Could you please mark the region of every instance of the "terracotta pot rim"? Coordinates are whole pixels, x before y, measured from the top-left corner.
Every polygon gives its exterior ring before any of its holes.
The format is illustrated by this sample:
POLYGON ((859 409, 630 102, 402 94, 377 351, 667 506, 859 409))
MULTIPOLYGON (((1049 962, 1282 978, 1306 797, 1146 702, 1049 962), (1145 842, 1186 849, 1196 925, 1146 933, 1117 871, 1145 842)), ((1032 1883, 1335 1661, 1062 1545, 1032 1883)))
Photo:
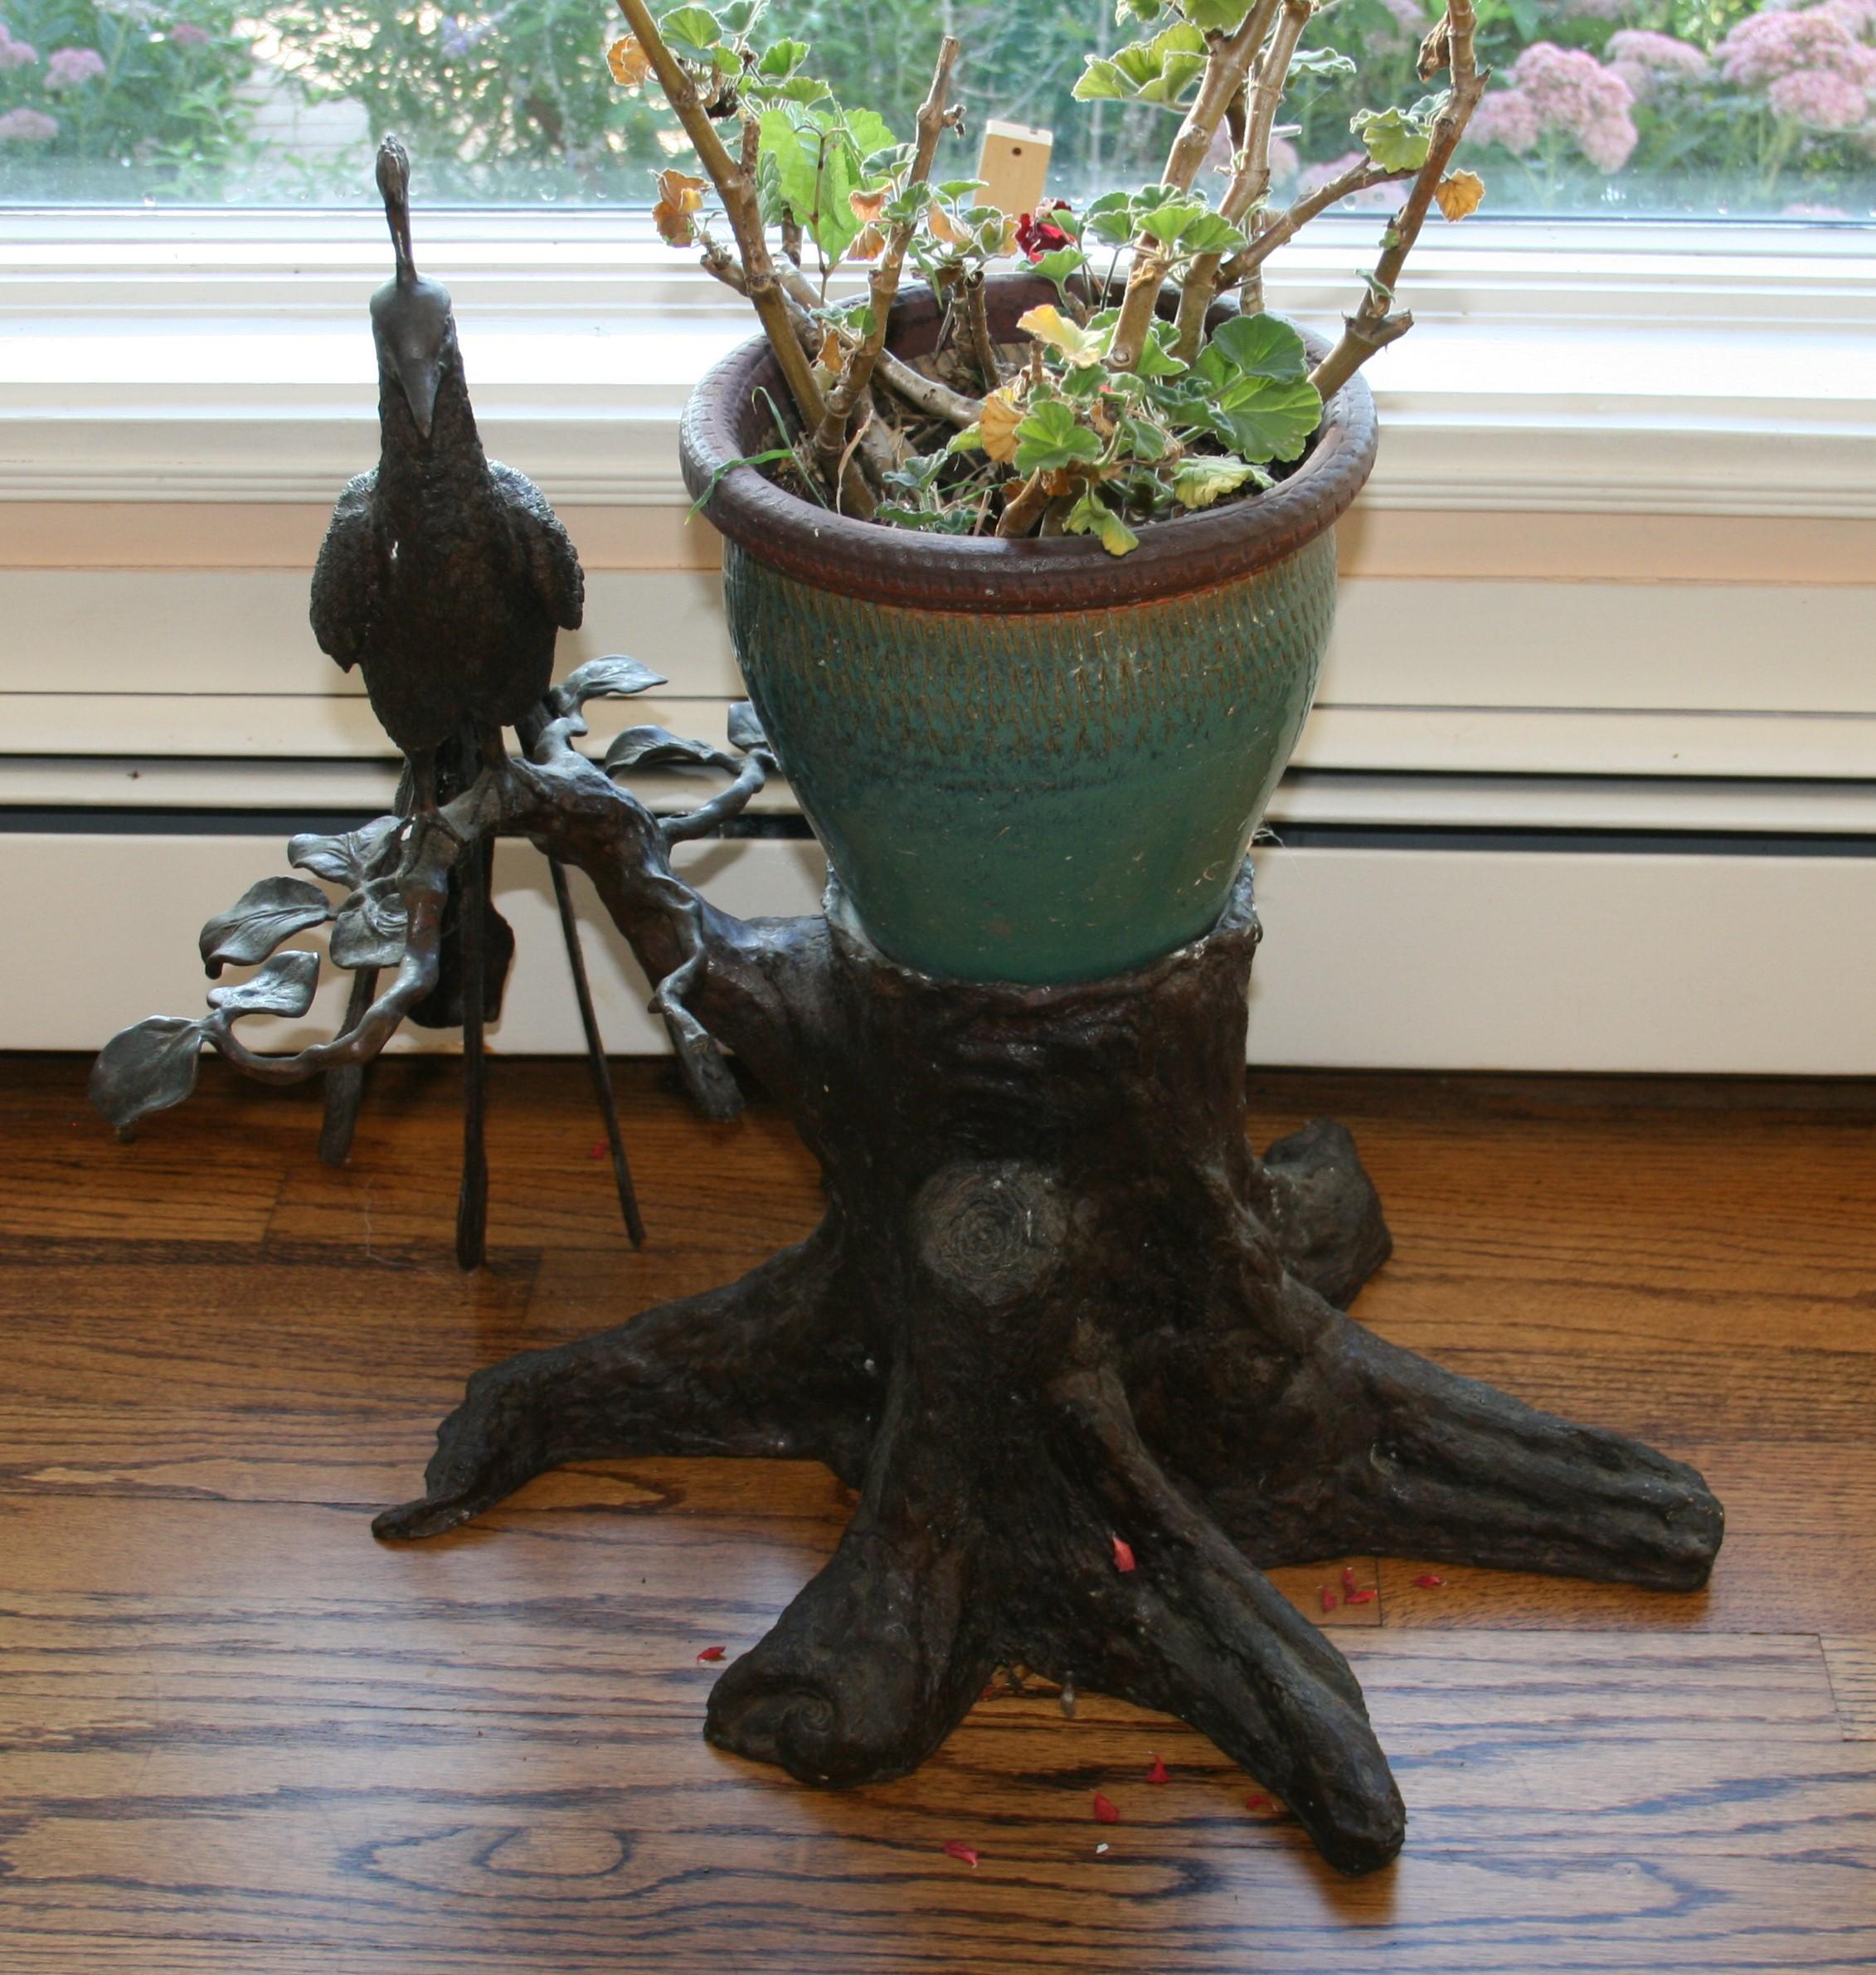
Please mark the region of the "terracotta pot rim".
MULTIPOLYGON (((1154 524, 1141 531, 1139 547, 1121 558, 1111 556, 1089 537, 1018 541, 926 535, 839 516, 781 488, 754 467, 731 467, 717 482, 703 513, 722 534, 756 560, 813 586, 855 598, 923 610, 1018 615, 1124 606, 1203 590, 1271 567, 1323 534, 1349 508, 1370 473, 1378 442, 1372 395, 1358 375, 1332 397, 1310 450, 1292 475, 1264 494, 1154 524)), ((699 498, 723 464, 762 448, 752 393, 763 387, 781 402, 784 388, 766 341, 758 334, 728 354, 697 384, 680 427, 680 464, 692 499, 699 498)), ((917 353, 936 339, 940 310, 929 289, 909 289, 894 307, 894 347, 917 353)), ((1033 303, 1054 298, 1052 285, 1032 276, 1005 274, 989 281, 991 319, 1003 329, 1033 303)))

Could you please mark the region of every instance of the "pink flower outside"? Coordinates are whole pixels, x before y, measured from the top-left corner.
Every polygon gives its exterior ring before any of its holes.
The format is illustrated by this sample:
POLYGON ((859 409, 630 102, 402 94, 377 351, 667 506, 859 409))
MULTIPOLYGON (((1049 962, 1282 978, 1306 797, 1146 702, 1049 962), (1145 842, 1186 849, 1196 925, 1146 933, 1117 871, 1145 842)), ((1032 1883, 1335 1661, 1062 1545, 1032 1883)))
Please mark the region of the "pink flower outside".
POLYGON ((1708 57, 1701 49, 1673 36, 1640 29, 1623 29, 1610 36, 1606 51, 1613 62, 1631 63, 1644 70, 1679 75, 1698 79, 1708 75, 1708 57))
POLYGON ((1639 138, 1630 113, 1635 97, 1627 81, 1584 51, 1564 48, 1541 41, 1528 46, 1514 63, 1509 77, 1514 90, 1524 97, 1541 129, 1564 131, 1572 136, 1583 156, 1598 170, 1611 175, 1626 163, 1639 138))
POLYGON ((1516 88, 1507 88, 1487 94, 1480 102, 1467 128, 1467 137, 1480 144, 1494 144, 1514 154, 1521 155, 1533 149, 1541 135, 1542 124, 1529 97, 1516 88))
POLYGON ((36 48, 28 42, 13 38, 3 25, 0 23, 0 71, 17 69, 36 64, 39 59, 36 48))
POLYGON ((1876 50, 1861 41, 1856 17, 1838 11, 1842 0, 1826 0, 1826 5, 1800 10, 1760 12, 1733 27, 1716 51, 1726 80, 1746 86, 1766 86, 1781 76, 1804 71, 1827 71, 1852 81, 1866 84, 1876 80, 1876 50))
POLYGON ((1839 132, 1857 129, 1869 114, 1869 99, 1862 85, 1825 69, 1789 72, 1772 80, 1768 91, 1770 103, 1776 113, 1820 131, 1839 132))
POLYGON ((175 22, 168 32, 168 38, 175 46, 192 47, 206 45, 214 38, 208 31, 197 24, 186 21, 175 22))
POLYGON ((106 64, 100 52, 90 48, 68 47, 55 51, 46 63, 46 86, 52 90, 76 86, 105 75, 106 64))
POLYGON ((56 119, 30 108, 19 108, 0 115, 0 142, 31 142, 46 141, 56 136, 59 127, 56 119))

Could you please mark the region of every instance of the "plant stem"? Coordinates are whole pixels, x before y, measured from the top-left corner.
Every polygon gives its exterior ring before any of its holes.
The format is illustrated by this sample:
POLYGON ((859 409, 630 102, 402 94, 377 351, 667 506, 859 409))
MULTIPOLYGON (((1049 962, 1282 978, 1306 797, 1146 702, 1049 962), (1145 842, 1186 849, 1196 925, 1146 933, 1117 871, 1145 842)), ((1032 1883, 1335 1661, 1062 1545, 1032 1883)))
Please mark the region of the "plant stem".
MULTIPOLYGON (((736 241, 746 296, 757 315, 806 431, 817 431, 826 407, 813 368, 794 331, 760 214, 755 154, 758 128, 752 121, 746 124, 741 158, 732 158, 705 109, 690 76, 663 40, 646 0, 618 0, 620 9, 651 65, 667 100, 681 123, 719 197, 736 241)), ((856 468, 852 486, 841 489, 849 511, 870 515, 873 504, 872 492, 856 468)))
MULTIPOLYGON (((1281 0, 1257 0, 1235 33, 1213 42, 1196 95, 1169 151, 1162 182, 1179 192, 1189 191, 1227 109, 1243 87, 1253 58, 1261 46, 1281 0)), ((1110 371, 1129 371, 1137 363, 1172 257, 1167 246, 1144 231, 1135 242, 1135 256, 1106 361, 1110 371)))
POLYGON ((1451 87, 1431 127, 1428 151, 1401 210, 1392 222, 1368 293, 1354 314, 1345 319, 1343 336, 1310 377, 1326 401, 1373 353, 1407 333, 1413 323, 1410 312, 1392 313, 1392 299, 1402 267, 1418 236, 1437 187, 1487 80, 1477 66, 1475 48, 1477 18, 1472 0, 1448 0, 1446 15, 1422 45, 1419 74, 1428 80, 1443 66, 1450 71, 1451 87))
MULTIPOLYGON (((1270 147, 1278 108, 1298 43, 1315 11, 1314 0, 1282 0, 1281 12, 1247 88, 1243 133, 1234 160, 1234 169, 1219 208, 1221 216, 1235 225, 1256 212, 1267 194, 1271 178, 1270 147)), ((1208 311, 1220 285, 1221 254, 1198 255, 1186 273, 1178 314, 1175 348, 1187 362, 1197 355, 1208 311)))
MULTIPOLYGON (((897 222, 891 227, 869 284, 870 320, 863 337, 847 357, 814 431, 815 450, 825 466, 838 460, 845 446, 847 426, 856 406, 864 401, 882 353, 906 255, 918 224, 915 218, 897 222)), ((946 108, 945 100, 961 46, 956 39, 947 35, 941 42, 931 85, 916 115, 915 152, 904 189, 908 191, 926 182, 943 130, 958 119, 958 110, 946 108)))

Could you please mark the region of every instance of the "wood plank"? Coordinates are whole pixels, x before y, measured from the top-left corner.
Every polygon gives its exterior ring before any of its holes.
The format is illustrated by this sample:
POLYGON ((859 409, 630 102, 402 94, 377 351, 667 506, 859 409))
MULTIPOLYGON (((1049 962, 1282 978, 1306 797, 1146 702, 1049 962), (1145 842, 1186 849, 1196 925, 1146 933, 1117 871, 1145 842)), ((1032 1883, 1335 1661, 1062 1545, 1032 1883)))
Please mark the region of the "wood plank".
POLYGON ((1842 1732, 1846 1739, 1876 1741, 1876 1631, 1859 1637, 1826 1637, 1820 1642, 1842 1732))
POLYGON ((1866 1901, 1876 1758, 1839 1738, 1815 1642, 1786 1637, 1709 1640, 1378 1634, 1349 1645, 1412 1806, 1410 1851, 1386 1879, 1346 1885, 1320 1870, 1281 1812, 1246 1811, 1247 1782, 1190 1733, 1119 1705, 1085 1700, 1071 1723, 1047 1695, 989 1700, 921 1773, 892 1786, 822 1796, 708 1751, 696 1733, 711 1675, 694 1661, 697 1642, 746 1643, 741 1602, 775 1568, 778 1530, 738 1541, 720 1516, 583 1517, 577 1546, 629 1523, 647 1583, 593 1594, 548 1528, 567 1514, 513 1514, 498 1534, 346 1566, 328 1546, 261 1512, 236 1549, 183 1529, 151 1560, 91 1506, 87 1530, 120 1579, 100 1613, 43 1584, 41 1609, 8 1613, 0 1721, 11 1807, 0 1836, 0 1908, 32 1970, 110 1968, 134 1948, 197 1966, 235 1934, 265 1940, 268 1969, 485 1968, 852 1970, 1299 1968, 1850 1968, 1876 1948, 1876 1917, 1866 1901), (71 1678, 61 1650, 75 1635, 121 1662, 107 1687, 71 1678), (1121 1805, 1120 1825, 1096 1827, 1087 1807, 1096 1786, 1121 1805), (941 1855, 950 1836, 979 1847, 975 1873, 941 1855), (1155 1751, 1173 1774, 1161 1790, 1143 1782, 1155 1751))
MULTIPOLYGON (((327 1174, 311 1158, 318 1094, 252 1092, 209 1065, 197 1102, 124 1148, 80 1126, 79 1063, 7 1063, 0 1086, 0 1306, 10 1376, 0 1395, 0 1966, 10 1975, 440 1975, 485 1969, 903 1975, 1398 1968, 1431 1974, 1854 1968, 1876 1960, 1876 1452, 1869 1447, 1871 1087, 1260 1075, 1259 1136, 1326 1112, 1351 1122, 1387 1198, 1400 1250, 1359 1306, 1384 1332, 1569 1412, 1645 1431, 1705 1470, 1729 1509, 1729 1536, 1712 1590, 1693 1598, 1504 1574, 1347 1559, 1382 1598, 1335 1614, 1412 1815, 1407 1853, 1382 1878, 1348 1885, 1323 1869, 1280 1807, 1247 1811, 1255 1787, 1189 1731, 1097 1696, 997 1690, 916 1777, 858 1793, 814 1793, 703 1744, 704 1644, 746 1651, 837 1541, 853 1498, 811 1463, 594 1462, 542 1479, 481 1523, 426 1546, 374 1544, 367 1511, 415 1488, 436 1418, 475 1366, 723 1278, 813 1223, 819 1202, 812 1165, 765 1105, 729 1131, 698 1124, 659 1064, 620 1066, 655 1245, 634 1255, 617 1229, 576 1063, 496 1064, 497 1266, 465 1279, 449 1262, 455 1086, 447 1066, 402 1062, 379 1072, 352 1168, 327 1174), (1120 1826, 1091 1822, 1095 1787, 1122 1806, 1120 1826), (942 1855, 950 1836, 979 1848, 975 1872, 942 1855)), ((1276 1574, 1305 1611, 1344 1559, 1276 1574)))

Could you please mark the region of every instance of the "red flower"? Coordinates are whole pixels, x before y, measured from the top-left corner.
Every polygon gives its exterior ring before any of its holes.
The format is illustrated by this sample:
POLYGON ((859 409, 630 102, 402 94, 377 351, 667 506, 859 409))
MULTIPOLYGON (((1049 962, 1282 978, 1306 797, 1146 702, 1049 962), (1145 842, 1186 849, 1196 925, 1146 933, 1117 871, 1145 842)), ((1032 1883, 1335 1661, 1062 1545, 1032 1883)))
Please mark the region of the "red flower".
POLYGON ((1018 246, 1033 264, 1048 252, 1072 245, 1071 235, 1047 218, 1047 214, 1060 210, 1068 210, 1067 202, 1057 199, 1045 202, 1033 212, 1019 215, 1015 230, 1018 246))

